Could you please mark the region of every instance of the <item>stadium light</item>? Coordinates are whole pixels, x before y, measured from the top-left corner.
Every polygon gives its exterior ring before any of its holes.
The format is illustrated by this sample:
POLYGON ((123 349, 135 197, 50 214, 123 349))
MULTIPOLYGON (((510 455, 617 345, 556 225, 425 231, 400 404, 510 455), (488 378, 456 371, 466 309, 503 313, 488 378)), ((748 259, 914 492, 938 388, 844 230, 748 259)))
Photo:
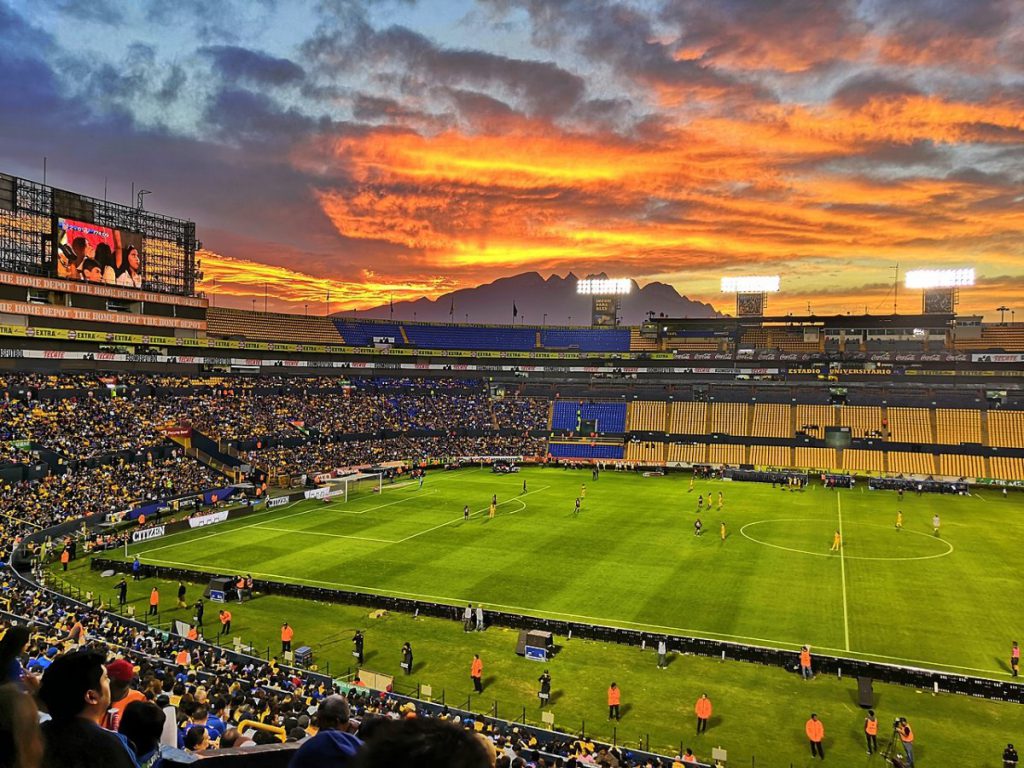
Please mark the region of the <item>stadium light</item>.
POLYGON ((909 271, 905 275, 905 284, 908 289, 918 289, 949 288, 975 285, 975 272, 973 268, 961 268, 959 269, 924 270, 909 271))
POLYGON ((630 294, 632 287, 632 279, 582 279, 577 281, 577 294, 604 296, 630 294))
POLYGON ((727 293, 767 293, 780 291, 780 276, 757 276, 721 277, 721 291, 727 293))

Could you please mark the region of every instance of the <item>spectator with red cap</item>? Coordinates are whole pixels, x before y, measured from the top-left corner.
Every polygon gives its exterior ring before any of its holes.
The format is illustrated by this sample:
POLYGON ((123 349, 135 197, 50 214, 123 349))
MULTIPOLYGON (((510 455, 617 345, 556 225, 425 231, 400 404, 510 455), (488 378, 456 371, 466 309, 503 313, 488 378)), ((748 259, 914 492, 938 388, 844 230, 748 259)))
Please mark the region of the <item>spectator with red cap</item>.
POLYGON ((125 709, 132 701, 145 701, 146 697, 143 693, 130 687, 135 673, 132 663, 124 659, 117 659, 106 665, 107 673, 110 680, 111 702, 103 725, 110 730, 118 730, 125 709))

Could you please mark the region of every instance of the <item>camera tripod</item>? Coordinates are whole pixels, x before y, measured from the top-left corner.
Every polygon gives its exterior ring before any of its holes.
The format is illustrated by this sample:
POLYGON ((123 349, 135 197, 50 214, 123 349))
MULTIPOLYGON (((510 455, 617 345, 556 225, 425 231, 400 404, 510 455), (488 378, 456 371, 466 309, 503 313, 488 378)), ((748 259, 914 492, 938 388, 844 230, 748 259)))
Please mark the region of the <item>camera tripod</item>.
POLYGON ((881 753, 883 760, 893 768, 905 768, 908 764, 900 750, 902 742, 899 736, 898 728, 898 724, 893 726, 889 741, 881 753))

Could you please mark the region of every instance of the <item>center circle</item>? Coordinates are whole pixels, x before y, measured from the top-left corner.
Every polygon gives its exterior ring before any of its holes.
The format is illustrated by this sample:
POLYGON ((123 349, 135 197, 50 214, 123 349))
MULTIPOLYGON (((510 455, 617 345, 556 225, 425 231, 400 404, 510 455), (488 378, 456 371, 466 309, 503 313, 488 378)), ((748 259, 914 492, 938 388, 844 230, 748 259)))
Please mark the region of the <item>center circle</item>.
MULTIPOLYGON (((842 557, 847 560, 882 561, 913 561, 935 559, 950 555, 954 550, 953 545, 946 540, 918 531, 903 529, 896 532, 891 525, 858 522, 853 524, 858 529, 867 527, 886 530, 890 536, 919 536, 943 546, 945 550, 936 554, 918 555, 871 556, 842 553, 842 557)), ((827 546, 831 541, 831 534, 824 538, 823 551, 817 551, 791 546, 785 546, 768 541, 751 534, 747 530, 758 526, 769 525, 777 523, 807 523, 827 526, 828 521, 810 518, 780 518, 749 522, 740 528, 740 534, 752 542, 784 551, 812 556, 830 558, 839 557, 840 553, 828 551, 827 546)))

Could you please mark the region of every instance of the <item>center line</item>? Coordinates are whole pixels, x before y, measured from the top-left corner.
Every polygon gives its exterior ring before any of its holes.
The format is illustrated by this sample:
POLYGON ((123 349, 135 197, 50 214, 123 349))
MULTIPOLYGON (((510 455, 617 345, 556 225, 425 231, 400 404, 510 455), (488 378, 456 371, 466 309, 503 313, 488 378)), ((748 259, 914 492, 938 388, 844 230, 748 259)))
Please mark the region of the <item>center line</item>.
POLYGON ((844 628, 845 650, 850 652, 848 609, 847 594, 845 571, 845 557, 844 552, 846 543, 844 539, 841 506, 841 494, 837 488, 837 498, 838 520, 840 539, 840 548, 839 546, 841 565, 844 628))

